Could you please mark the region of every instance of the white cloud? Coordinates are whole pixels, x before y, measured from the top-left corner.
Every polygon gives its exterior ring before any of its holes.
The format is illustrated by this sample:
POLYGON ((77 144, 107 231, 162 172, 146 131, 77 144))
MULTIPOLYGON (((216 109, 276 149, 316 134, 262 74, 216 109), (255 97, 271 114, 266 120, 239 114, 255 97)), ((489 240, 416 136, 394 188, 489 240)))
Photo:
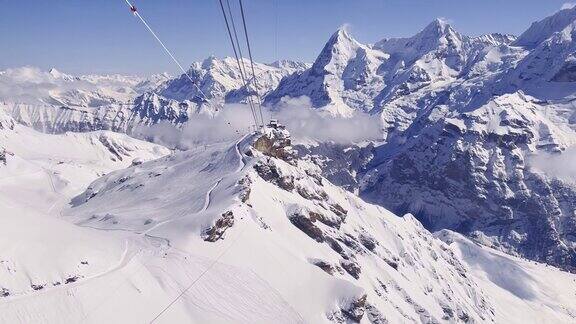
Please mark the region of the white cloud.
POLYGON ((331 141, 339 143, 347 143, 381 139, 382 137, 382 127, 379 118, 372 117, 363 113, 356 113, 349 117, 334 116, 334 115, 325 111, 313 108, 308 97, 301 97, 299 98, 283 99, 276 111, 274 111, 273 116, 283 123, 296 139, 305 139, 321 141, 331 141))
POLYGON ((349 23, 345 23, 339 27, 341 28, 339 29, 343 29, 346 33, 351 34, 352 32, 352 25, 349 23))
MULTIPOLYGON (((311 107, 310 100, 306 97, 283 100, 281 104, 272 111, 264 110, 264 115, 267 120, 270 116, 286 126, 296 140, 332 141, 339 143, 349 143, 380 139, 382 135, 380 122, 379 118, 374 118, 362 113, 355 114, 350 117, 338 117, 323 111, 311 107)), ((194 146, 231 140, 248 132, 252 123, 252 115, 248 106, 239 104, 227 104, 216 117, 205 114, 198 114, 191 116, 189 121, 181 128, 177 128, 167 123, 162 123, 148 127, 137 128, 134 133, 147 139, 164 145, 186 149, 194 146)))
POLYGON ((572 147, 559 154, 542 153, 532 156, 528 161, 530 167, 536 171, 542 172, 551 177, 576 183, 576 147, 572 147))
POLYGON ((561 10, 567 9, 571 9, 575 7, 576 5, 576 3, 568 2, 569 3, 565 3, 561 6, 561 10))
POLYGON ((450 25, 454 25, 454 20, 450 18, 444 17, 438 17, 439 20, 445 23, 450 25))

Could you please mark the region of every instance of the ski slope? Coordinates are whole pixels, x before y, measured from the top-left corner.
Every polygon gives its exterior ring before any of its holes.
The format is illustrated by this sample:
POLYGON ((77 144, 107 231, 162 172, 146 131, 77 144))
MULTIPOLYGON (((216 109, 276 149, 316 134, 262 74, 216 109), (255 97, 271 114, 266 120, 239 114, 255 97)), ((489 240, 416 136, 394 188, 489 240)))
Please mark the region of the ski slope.
POLYGON ((382 208, 369 204, 323 179, 316 165, 294 157, 285 131, 265 129, 263 134, 244 136, 235 140, 172 153, 158 146, 109 133, 45 135, 17 125, 14 131, 3 132, 2 146, 13 153, 0 169, 2 222, 0 240, 0 290, 8 294, 0 299, 0 323, 143 323, 230 323, 334 323, 469 322, 526 323, 536 319, 570 324, 575 318, 571 298, 574 276, 483 248, 479 250, 465 238, 438 234, 436 239, 412 216, 399 217, 382 208), (502 285, 491 266, 496 255, 502 259, 506 269, 517 269, 534 277, 551 275, 563 281, 543 279, 528 281, 528 288, 520 289, 525 281, 503 280, 517 285, 512 288, 502 285))

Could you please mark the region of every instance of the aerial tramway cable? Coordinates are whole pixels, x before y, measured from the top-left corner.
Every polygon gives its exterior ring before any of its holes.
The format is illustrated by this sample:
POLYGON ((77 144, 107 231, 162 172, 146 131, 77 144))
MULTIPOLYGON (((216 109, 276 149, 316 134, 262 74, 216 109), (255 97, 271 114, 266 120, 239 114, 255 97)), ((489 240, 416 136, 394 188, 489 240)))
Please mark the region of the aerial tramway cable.
MULTIPOLYGON (((249 81, 247 69, 244 62, 244 57, 242 53, 242 47, 239 40, 235 22, 230 3, 230 0, 226 0, 227 7, 231 25, 234 36, 235 41, 238 49, 238 55, 240 59, 239 63, 242 67, 244 75, 244 87, 248 94, 248 100, 251 106, 254 107, 255 105, 254 101, 252 100, 252 96, 250 92, 249 85, 250 81, 249 81)), ((261 119, 260 122, 262 126, 265 122, 261 119)), ((255 113, 257 118, 256 112, 256 108, 253 108, 255 113)))
MULTIPOLYGON (((230 28, 230 25, 222 0, 219 0, 220 7, 223 15, 226 27, 227 32, 232 46, 235 58, 237 62, 238 68, 239 68, 242 81, 245 88, 247 87, 246 77, 242 68, 243 64, 241 64, 238 53, 237 47, 233 37, 232 32, 230 28)), ((257 118, 255 109, 252 102, 250 97, 248 100, 255 124, 255 126, 259 126, 258 120, 257 118)), ((237 45, 240 46, 240 44, 237 45)))
POLYGON ((262 121, 262 122, 264 126, 264 121, 262 113, 262 104, 260 96, 258 93, 258 85, 256 76, 255 71, 251 48, 248 34, 246 21, 244 11, 242 0, 239 0, 240 9, 245 36, 247 46, 250 62, 254 84, 255 92, 256 90, 256 95, 258 102, 260 117, 262 121))
POLYGON ((190 81, 202 96, 202 101, 209 102, 208 98, 206 96, 202 90, 201 90, 197 84, 190 76, 180 63, 175 57, 172 53, 165 45, 146 21, 139 13, 134 5, 128 0, 124 0, 129 7, 133 14, 140 19, 140 20, 165 51, 179 68, 182 72, 190 81))
MULTIPOLYGON (((149 323, 153 323, 157 320, 188 292, 204 275, 208 273, 221 258, 233 247, 244 231, 243 229, 235 240, 220 253, 204 271, 162 309, 149 323)), ((249 91, 247 81, 247 76, 246 69, 243 62, 241 63, 238 54, 239 51, 241 56, 241 46, 239 42, 235 25, 233 25, 234 37, 233 37, 222 0, 218 0, 225 20, 227 30, 233 49, 245 88, 249 91), (235 38, 237 44, 233 43, 235 38), (237 52, 236 45, 239 47, 237 52)), ((131 4, 129 0, 125 0, 131 11, 138 17, 148 30, 160 44, 166 52, 207 101, 207 98, 197 84, 187 73, 179 62, 138 12, 135 6, 131 4)), ((248 35, 245 16, 241 0, 239 0, 245 37, 249 55, 252 74, 252 79, 254 83, 256 94, 258 100, 260 117, 263 127, 264 121, 262 114, 261 100, 257 90, 257 84, 255 71, 248 35)), ((258 119, 249 93, 249 101, 254 120, 256 126, 258 126, 258 119)), ((233 17, 231 8, 228 0, 226 0, 230 18, 233 24, 233 17)), ((231 125, 229 121, 227 125, 231 125)))

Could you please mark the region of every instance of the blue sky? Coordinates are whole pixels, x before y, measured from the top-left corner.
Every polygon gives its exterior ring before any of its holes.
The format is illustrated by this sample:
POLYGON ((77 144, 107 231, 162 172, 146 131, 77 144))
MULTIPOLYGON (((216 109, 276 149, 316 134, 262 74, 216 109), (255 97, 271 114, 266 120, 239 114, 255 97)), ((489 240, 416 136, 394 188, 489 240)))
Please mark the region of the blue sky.
MULTIPOLYGON (((361 42, 372 43, 385 37, 413 35, 435 18, 441 17, 449 20, 458 31, 470 35, 497 32, 519 34, 533 22, 557 11, 565 4, 564 0, 328 0, 244 0, 256 61, 270 62, 279 58, 312 61, 330 36, 340 25, 349 24, 353 35, 361 42)), ((124 73, 145 75, 165 71, 176 73, 177 69, 136 18, 132 16, 123 0, 32 0, 26 1, 0 0, 0 69, 29 65, 46 69, 52 67, 71 73, 124 73)), ((140 12, 185 66, 211 55, 232 56, 217 0, 134 0, 140 12)))

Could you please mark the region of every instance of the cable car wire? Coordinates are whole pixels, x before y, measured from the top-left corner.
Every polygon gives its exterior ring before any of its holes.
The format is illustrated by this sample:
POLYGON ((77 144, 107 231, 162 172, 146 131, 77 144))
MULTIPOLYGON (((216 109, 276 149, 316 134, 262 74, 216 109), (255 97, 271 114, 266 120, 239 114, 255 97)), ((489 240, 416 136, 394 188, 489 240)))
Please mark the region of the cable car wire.
POLYGON ((252 73, 255 89, 258 101, 259 107, 259 111, 262 122, 264 125, 264 121, 262 113, 262 104, 260 96, 258 93, 258 84, 255 72, 254 63, 251 48, 248 34, 247 27, 244 10, 242 0, 239 0, 240 9, 245 36, 248 51, 251 67, 252 73))
POLYGON ((209 102, 207 97, 197 84, 190 76, 180 63, 166 46, 162 40, 158 36, 146 21, 139 13, 134 5, 128 0, 124 0, 129 7, 133 14, 140 19, 140 20, 165 51, 179 68, 182 72, 191 82, 198 91, 202 96, 205 101, 209 102))
MULTIPOLYGON (((230 42, 231 42, 235 58, 237 62, 238 67, 240 71, 241 78, 244 86, 246 87, 246 79, 242 69, 240 61, 238 56, 238 52, 236 48, 236 45, 233 38, 228 19, 222 0, 219 0, 220 7, 225 21, 226 28, 229 38, 230 42)), ((249 102, 250 107, 253 117, 255 125, 258 125, 258 121, 257 119, 255 110, 251 101, 250 99, 249 102)))

